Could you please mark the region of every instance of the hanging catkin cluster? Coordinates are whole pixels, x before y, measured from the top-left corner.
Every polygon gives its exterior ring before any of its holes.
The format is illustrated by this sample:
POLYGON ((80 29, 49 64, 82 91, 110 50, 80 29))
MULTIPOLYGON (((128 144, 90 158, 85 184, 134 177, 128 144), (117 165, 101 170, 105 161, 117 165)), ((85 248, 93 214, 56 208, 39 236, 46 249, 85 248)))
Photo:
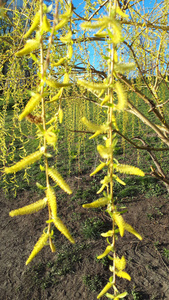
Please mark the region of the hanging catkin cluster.
MULTIPOLYGON (((98 21, 82 23, 81 27, 85 30, 97 30, 95 35, 101 37, 109 37, 108 43, 109 45, 109 59, 107 59, 108 71, 108 75, 103 82, 93 82, 86 80, 78 80, 78 84, 85 88, 96 96, 100 102, 100 106, 106 107, 107 115, 107 119, 103 124, 93 123, 84 116, 81 121, 94 134, 88 139, 93 139, 100 135, 103 136, 104 144, 97 145, 97 150, 102 160, 98 167, 89 175, 92 176, 103 169, 107 168, 107 174, 101 181, 101 186, 97 193, 98 194, 103 192, 103 196, 91 203, 84 204, 83 208, 92 208, 107 207, 106 210, 112 220, 112 227, 108 232, 100 234, 106 238, 108 244, 103 254, 100 255, 96 258, 101 259, 107 256, 113 264, 109 266, 109 269, 112 274, 109 279, 109 281, 99 294, 98 299, 105 295, 110 299, 115 299, 117 300, 123 298, 127 295, 127 292, 119 293, 116 282, 116 277, 124 278, 130 281, 131 279, 130 275, 125 271, 126 265, 126 261, 124 256, 118 257, 116 250, 116 235, 120 234, 122 238, 127 230, 141 240, 141 236, 130 224, 126 223, 122 215, 123 212, 117 207, 113 195, 113 184, 114 179, 123 185, 126 183, 118 177, 117 173, 122 173, 141 176, 144 176, 144 172, 136 167, 127 165, 120 164, 114 157, 114 150, 118 140, 116 133, 113 133, 113 129, 118 130, 116 117, 120 112, 124 113, 127 106, 127 96, 123 85, 117 79, 116 72, 121 71, 121 72, 132 69, 134 64, 121 64, 118 60, 117 48, 122 39, 122 29, 118 17, 126 18, 127 16, 116 3, 113 7, 110 1, 108 15, 98 19, 98 21), (111 290, 111 293, 107 292, 111 290)), ((124 121, 126 118, 124 115, 124 121)))
POLYGON ((13 210, 9 213, 11 217, 22 215, 35 213, 48 206, 49 215, 49 219, 46 221, 48 225, 43 231, 43 233, 36 244, 26 263, 27 265, 48 242, 52 251, 55 251, 55 247, 52 241, 53 235, 53 230, 50 228, 52 223, 71 243, 75 242, 69 231, 58 216, 57 209, 57 197, 54 189, 53 184, 57 185, 66 193, 71 194, 72 190, 62 177, 60 173, 54 167, 49 166, 48 157, 52 157, 48 150, 48 145, 56 148, 57 136, 55 129, 55 125, 58 121, 61 125, 64 116, 62 108, 62 95, 67 87, 72 86, 69 81, 68 66, 73 54, 73 49, 72 34, 68 25, 68 32, 65 34, 60 36, 60 40, 63 44, 65 49, 65 56, 58 59, 52 66, 55 70, 61 66, 59 65, 65 65, 67 69, 64 74, 63 78, 60 82, 51 77, 47 71, 49 67, 49 59, 51 49, 54 36, 58 34, 58 30, 65 26, 70 22, 72 13, 72 5, 67 5, 64 13, 59 14, 57 5, 52 28, 46 14, 49 13, 51 8, 46 6, 41 0, 39 9, 35 15, 31 25, 29 29, 24 36, 26 42, 23 48, 16 53, 16 57, 20 57, 31 56, 37 66, 40 67, 38 74, 39 78, 39 85, 37 85, 36 90, 30 92, 31 97, 20 114, 19 117, 19 121, 26 119, 37 127, 37 135, 40 141, 39 150, 25 157, 15 164, 9 167, 5 167, 5 174, 13 173, 14 174, 39 161, 44 162, 44 166, 40 166, 41 171, 46 173, 46 186, 42 186, 41 184, 37 184, 38 187, 44 190, 44 197, 36 202, 21 208, 13 210), (46 53, 44 53, 45 36, 47 32, 49 36, 46 53), (53 105, 53 102, 57 102, 58 111, 48 108, 53 105), (47 120, 46 111, 52 113, 50 120, 47 120), (45 94, 45 89, 47 86, 46 93, 50 99, 46 103, 45 94), (34 53, 36 51, 40 56, 40 61, 38 61, 34 53), (38 113, 41 109, 41 116, 36 116, 36 111, 38 107, 38 113), (35 37, 31 39, 31 35, 36 31, 35 37), (47 56, 48 60, 45 61, 45 56, 47 56))

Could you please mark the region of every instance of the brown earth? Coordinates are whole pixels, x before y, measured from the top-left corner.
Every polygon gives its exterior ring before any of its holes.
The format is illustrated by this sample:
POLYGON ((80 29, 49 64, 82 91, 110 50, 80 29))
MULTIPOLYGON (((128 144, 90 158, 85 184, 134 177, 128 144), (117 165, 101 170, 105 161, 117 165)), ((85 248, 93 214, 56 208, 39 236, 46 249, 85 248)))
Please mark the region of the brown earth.
MULTIPOLYGON (((42 232, 45 226, 45 222, 48 218, 47 209, 32 215, 21 216, 12 218, 9 217, 9 211, 28 204, 39 199, 36 195, 31 194, 30 200, 30 192, 26 191, 19 192, 16 198, 6 199, 1 190, 0 199, 1 229, 1 238, 0 251, 1 255, 0 274, 0 299, 7 300, 56 300, 96 300, 99 292, 103 287, 111 275, 106 262, 97 262, 96 255, 101 254, 104 250, 106 246, 105 239, 97 236, 86 239, 83 233, 82 225, 87 218, 96 218, 99 216, 104 223, 104 227, 111 228, 111 224, 107 215, 102 211, 90 211, 83 209, 78 199, 72 200, 70 196, 65 197, 62 193, 58 198, 60 216, 71 232, 76 241, 76 245, 70 245, 64 237, 55 230, 54 240, 57 250, 54 254, 47 245, 41 251, 28 266, 25 266, 25 262, 42 232)), ((159 197, 151 197, 147 200, 142 194, 135 197, 126 197, 122 203, 128 207, 128 213, 125 214, 125 220, 129 223, 143 236, 143 240, 139 241, 136 237, 126 232, 124 237, 117 240, 117 252, 119 256, 125 255, 127 262, 127 267, 126 271, 130 274, 132 278, 131 282, 124 279, 117 280, 117 286, 121 292, 127 290, 129 294, 125 299, 143 300, 150 299, 154 299, 158 300, 169 299, 169 206, 168 195, 166 194, 159 197), (168 255, 164 255, 165 250, 168 255)), ((80 186, 82 192, 85 187, 83 180, 78 180, 75 176, 73 183, 69 182, 72 187, 76 192, 80 186)), ((89 182, 89 176, 84 179, 89 182)), ((105 296, 101 299, 108 299, 105 296)))

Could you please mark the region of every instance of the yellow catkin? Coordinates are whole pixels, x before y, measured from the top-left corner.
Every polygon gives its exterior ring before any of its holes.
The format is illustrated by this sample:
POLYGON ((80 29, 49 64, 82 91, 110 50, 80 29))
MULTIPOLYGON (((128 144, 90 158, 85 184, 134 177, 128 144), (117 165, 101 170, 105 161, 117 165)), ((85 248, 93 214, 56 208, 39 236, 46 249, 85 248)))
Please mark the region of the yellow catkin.
POLYGON ((93 123, 87 120, 86 117, 83 117, 81 120, 85 126, 87 126, 90 130, 95 131, 101 130, 101 126, 93 123))
POLYGON ((102 255, 97 256, 97 259, 101 259, 109 254, 110 250, 111 252, 113 248, 112 245, 108 245, 105 250, 104 253, 100 254, 102 255))
POLYGON ((133 166, 120 164, 114 164, 114 169, 119 172, 122 173, 133 175, 141 176, 145 176, 144 172, 138 168, 133 166))
POLYGON ((54 224, 59 231, 64 235, 65 235, 65 236, 71 243, 75 243, 75 241, 68 230, 59 217, 57 217, 53 219, 54 224))
POLYGON ((57 61, 57 62, 52 64, 52 67, 54 67, 62 65, 67 59, 66 57, 62 57, 62 58, 57 61))
POLYGON ((93 172, 89 175, 92 176, 94 175, 101 170, 106 166, 106 163, 102 162, 94 171, 95 172, 93 172))
POLYGON ((19 171, 32 164, 36 161, 40 159, 43 153, 44 152, 38 151, 24 158, 20 161, 14 165, 10 167, 6 167, 5 169, 5 173, 7 174, 10 173, 14 173, 19 171))
POLYGON ((19 57, 22 56, 26 55, 30 53, 39 48, 40 42, 39 40, 35 39, 30 39, 32 40, 28 40, 25 45, 24 48, 17 52, 15 55, 19 57))
POLYGON ((99 299, 112 287, 112 283, 108 282, 105 287, 104 287, 100 293, 97 297, 97 299, 99 299))
POLYGON ((55 146, 57 141, 57 137, 55 133, 50 130, 48 130, 44 132, 44 136, 47 142, 47 144, 52 145, 54 148, 55 146))
POLYGON ((50 168, 48 168, 48 173, 51 178, 59 185, 61 189, 63 189, 66 193, 71 194, 72 192, 72 191, 68 185, 64 180, 60 174, 59 174, 57 170, 50 168))
POLYGON ((126 261, 124 256, 123 255, 121 259, 118 257, 115 258, 115 266, 120 272, 120 270, 124 270, 126 266, 126 261))
POLYGON ((141 235, 130 225, 131 224, 125 223, 124 228, 125 226, 125 230, 126 230, 134 235, 139 239, 142 240, 142 239, 141 235))
POLYGON ((125 227, 125 222, 123 218, 119 213, 115 212, 113 214, 113 218, 115 222, 119 229, 120 235, 122 236, 124 235, 125 227))
POLYGON ((10 211, 9 215, 12 217, 20 215, 31 214, 37 212, 45 207, 47 203, 47 198, 46 198, 39 200, 34 203, 31 204, 15 210, 10 211))
POLYGON ((64 19, 59 22, 55 27, 55 29, 56 31, 62 28, 68 21, 65 17, 64 19))
POLYGON ((109 86, 103 83, 95 83, 84 80, 78 80, 77 83, 78 84, 90 90, 91 88, 91 90, 95 90, 99 91, 103 89, 105 89, 109 86))
POLYGON ((57 203, 55 193, 53 188, 49 186, 47 189, 46 194, 48 202, 52 212, 53 217, 54 219, 57 215, 57 203))
POLYGON ((47 240, 48 240, 49 234, 47 233, 43 233, 35 245, 34 248, 26 262, 26 265, 28 265, 32 260, 40 251, 46 244, 47 240))
POLYGON ((97 150, 102 158, 109 158, 111 155, 113 150, 112 147, 105 147, 102 145, 98 145, 97 148, 97 150))
POLYGON ((24 36, 25 39, 28 38, 31 33, 33 33, 33 32, 38 26, 40 22, 40 12, 37 12, 33 20, 32 24, 30 28, 24 36))
POLYGON ((124 90, 123 86, 120 82, 116 82, 115 86, 115 90, 117 94, 118 98, 118 104, 115 106, 116 110, 121 111, 123 111, 127 106, 127 99, 126 92, 124 90))
POLYGON ((118 277, 126 279, 130 281, 131 279, 130 275, 126 272, 122 271, 118 271, 117 273, 116 271, 116 274, 118 277))
POLYGON ((41 99, 41 95, 39 94, 35 94, 35 95, 31 97, 31 98, 28 102, 24 110, 19 117, 19 119, 20 121, 34 110, 34 109, 39 103, 41 99))
POLYGON ((53 88, 57 88, 56 89, 58 88, 71 86, 73 84, 69 83, 60 83, 56 81, 52 80, 48 80, 47 78, 46 83, 47 85, 53 88))
POLYGON ((107 197, 102 197, 104 198, 101 198, 91 203, 84 204, 83 207, 84 208, 96 208, 106 206, 104 205, 108 204, 109 200, 107 197))
POLYGON ((57 94, 53 97, 52 98, 49 102, 50 103, 58 100, 62 95, 64 88, 61 88, 57 94))
POLYGON ((42 28, 40 28, 44 31, 48 32, 50 29, 50 24, 48 20, 46 15, 44 15, 43 18, 42 28))

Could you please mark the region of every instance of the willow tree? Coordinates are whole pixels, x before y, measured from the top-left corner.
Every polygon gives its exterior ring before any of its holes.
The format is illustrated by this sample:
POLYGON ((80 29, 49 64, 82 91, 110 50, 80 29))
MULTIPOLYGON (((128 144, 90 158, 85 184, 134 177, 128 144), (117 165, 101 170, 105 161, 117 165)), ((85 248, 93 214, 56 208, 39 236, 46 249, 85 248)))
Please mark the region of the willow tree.
MULTIPOLYGON (((29 98, 23 104, 23 95, 17 96, 19 100, 14 105, 15 116, 19 119, 18 127, 25 119, 33 124, 39 140, 38 150, 30 154, 25 153, 25 157, 11 166, 6 166, 5 153, 5 142, 3 152, 3 161, 5 165, 4 174, 14 174, 40 160, 40 170, 45 173, 46 182, 44 186, 37 184, 44 192, 42 199, 25 207, 10 211, 10 217, 33 213, 47 207, 49 216, 42 234, 26 262, 27 265, 48 242, 53 253, 55 250, 52 226, 56 227, 70 242, 75 243, 74 239, 63 222, 58 216, 57 207, 57 196, 54 188, 56 184, 66 193, 71 195, 72 191, 59 172, 51 163, 49 159, 53 154, 51 148, 56 148, 57 134, 57 123, 62 124, 63 116, 67 116, 68 111, 64 110, 62 99, 67 95, 66 90, 75 84, 81 92, 83 100, 85 91, 89 91, 94 97, 95 104, 106 111, 104 123, 97 119, 97 115, 93 115, 93 123, 84 115, 80 122, 94 134, 89 139, 95 138, 99 135, 103 137, 103 142, 97 146, 97 150, 102 160, 91 176, 104 169, 108 172, 101 181, 101 187, 96 194, 104 193, 101 197, 92 203, 84 204, 83 208, 105 207, 112 221, 112 225, 109 231, 101 235, 106 238, 108 244, 103 254, 99 255, 98 259, 108 256, 110 263, 110 268, 111 275, 108 282, 98 296, 100 299, 104 294, 110 299, 118 299, 126 297, 127 291, 118 291, 117 277, 131 280, 130 275, 125 271, 126 263, 125 256, 119 257, 116 248, 116 235, 123 237, 126 230, 141 240, 141 236, 130 224, 126 223, 122 216, 123 212, 116 203, 113 194, 114 180, 125 185, 117 173, 144 176, 144 172, 137 167, 119 163, 114 155, 114 151, 118 140, 118 136, 121 136, 136 148, 143 149, 150 153, 157 167, 160 167, 152 151, 159 151, 159 148, 145 146, 139 146, 118 129, 118 114, 127 112, 132 113, 155 132, 162 143, 168 144, 167 130, 168 124, 163 110, 166 100, 160 102, 158 92, 161 82, 167 85, 166 73, 167 67, 165 60, 165 37, 156 40, 161 44, 158 53, 159 61, 164 63, 164 67, 155 66, 155 70, 158 75, 154 78, 154 73, 146 77, 144 73, 144 68, 149 68, 150 61, 146 59, 143 66, 142 61, 137 59, 138 41, 143 34, 144 28, 155 30, 162 30, 165 36, 166 27, 167 3, 164 3, 162 25, 155 24, 156 20, 146 21, 146 15, 139 12, 137 6, 140 0, 134 5, 129 2, 108 1, 100 2, 85 1, 85 15, 80 16, 73 4, 62 1, 57 1, 51 6, 46 6, 42 0, 38 3, 31 2, 32 8, 31 14, 26 2, 21 12, 15 12, 15 25, 12 34, 13 47, 11 51, 10 68, 13 73, 16 86, 16 90, 22 91, 22 84, 16 80, 15 70, 19 70, 18 74, 22 74, 22 64, 29 66, 29 59, 34 67, 32 76, 35 79, 29 92, 29 98), (161 123, 157 124, 144 115, 128 97, 125 85, 129 90, 128 96, 132 92, 137 95, 149 105, 151 111, 161 123), (90 51, 93 44, 94 51, 101 51, 98 55, 101 60, 101 65, 92 66, 91 58, 87 51, 89 46, 90 51), (139 90, 138 83, 144 84, 150 95, 139 90), (139 27, 138 34, 133 35, 133 26, 139 27), (79 20, 81 31, 77 31, 75 25, 79 20), (77 59, 84 62, 82 67, 75 63, 77 59), (14 37, 20 29, 20 34, 17 41, 14 37), (126 51, 127 55, 123 57, 126 47, 130 51, 126 51), (23 30, 23 26, 19 27, 21 22, 27 30, 23 30), (73 53, 78 53, 77 57, 73 57, 73 53), (18 13, 22 18, 17 19, 18 13), (79 53, 78 48, 84 51, 79 53), (48 13, 52 15, 51 21, 48 13), (130 79, 133 73, 133 81, 130 79), (137 82, 138 73, 140 78, 137 82), (144 18, 144 23, 140 22, 144 18), (28 18, 28 12, 31 19, 28 18)), ((7 94, 11 88, 10 74, 8 74, 3 99, 8 100, 7 94)), ((159 176, 167 185, 168 183, 160 168, 157 173, 153 169, 153 175, 159 176)), ((149 40, 144 44, 143 51, 148 52, 146 45, 153 48, 149 40)), ((4 101, 3 114, 6 114, 7 102, 4 101)), ((149 38, 148 34, 143 38, 149 38)), ((156 54, 153 50, 152 56, 156 54)), ((4 119, 2 114, 2 125, 4 119)))

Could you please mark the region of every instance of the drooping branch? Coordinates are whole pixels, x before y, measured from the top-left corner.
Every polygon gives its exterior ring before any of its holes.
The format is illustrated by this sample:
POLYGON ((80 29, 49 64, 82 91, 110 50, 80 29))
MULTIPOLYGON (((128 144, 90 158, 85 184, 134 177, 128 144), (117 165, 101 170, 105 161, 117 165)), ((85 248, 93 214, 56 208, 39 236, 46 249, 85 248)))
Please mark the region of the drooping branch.
POLYGON ((131 109, 127 109, 127 111, 135 115, 145 124, 154 130, 158 136, 161 140, 162 141, 168 146, 169 146, 169 140, 158 127, 144 116, 143 113, 141 113, 129 100, 128 103, 128 107, 131 109))
POLYGON ((119 131, 115 129, 113 129, 113 132, 116 133, 126 140, 127 142, 134 146, 134 148, 141 150, 152 151, 160 152, 161 151, 167 151, 169 150, 168 146, 167 148, 154 148, 147 145, 148 146, 140 146, 135 143, 130 139, 128 138, 119 131))
POLYGON ((157 169, 157 170, 156 172, 152 166, 151 168, 152 172, 151 173, 152 176, 157 178, 157 179, 161 180, 166 187, 166 188, 169 193, 169 180, 163 170, 155 155, 152 152, 152 150, 143 139, 139 137, 136 137, 134 138, 140 141, 147 147, 147 151, 152 159, 157 169))
POLYGON ((133 85, 130 82, 124 75, 118 73, 117 75, 120 80, 124 83, 133 91, 142 99, 143 99, 145 103, 149 105, 150 108, 154 113, 163 125, 168 129, 169 129, 169 125, 164 118, 163 114, 162 116, 161 114, 157 108, 158 107, 160 106, 156 106, 154 102, 148 97, 139 90, 133 85))

